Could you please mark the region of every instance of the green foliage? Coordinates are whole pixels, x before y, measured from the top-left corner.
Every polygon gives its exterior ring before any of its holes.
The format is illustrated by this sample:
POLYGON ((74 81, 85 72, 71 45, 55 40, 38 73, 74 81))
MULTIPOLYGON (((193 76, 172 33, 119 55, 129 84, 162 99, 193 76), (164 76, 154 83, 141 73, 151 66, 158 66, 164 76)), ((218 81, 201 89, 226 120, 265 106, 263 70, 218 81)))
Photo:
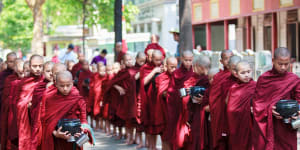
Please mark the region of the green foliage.
POLYGON ((3 0, 3 3, 4 7, 0 15, 0 43, 1 47, 5 48, 9 48, 15 50, 19 48, 20 48, 24 51, 29 49, 31 45, 32 34, 33 26, 33 19, 32 14, 30 10, 25 2, 25 0, 3 0))

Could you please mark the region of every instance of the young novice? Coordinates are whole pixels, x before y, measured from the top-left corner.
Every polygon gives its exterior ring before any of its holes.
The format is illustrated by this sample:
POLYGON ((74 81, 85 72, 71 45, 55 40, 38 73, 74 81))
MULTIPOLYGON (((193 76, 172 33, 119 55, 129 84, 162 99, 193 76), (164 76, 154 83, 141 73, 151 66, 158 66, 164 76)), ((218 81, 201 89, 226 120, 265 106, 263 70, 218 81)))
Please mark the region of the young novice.
POLYGON ((236 150, 250 150, 252 147, 251 136, 252 124, 251 109, 250 111, 251 103, 252 98, 253 100, 256 84, 256 82, 252 80, 252 70, 249 63, 245 61, 240 61, 236 66, 235 75, 238 79, 237 83, 233 84, 229 90, 227 98, 227 115, 229 134, 229 149, 236 150))

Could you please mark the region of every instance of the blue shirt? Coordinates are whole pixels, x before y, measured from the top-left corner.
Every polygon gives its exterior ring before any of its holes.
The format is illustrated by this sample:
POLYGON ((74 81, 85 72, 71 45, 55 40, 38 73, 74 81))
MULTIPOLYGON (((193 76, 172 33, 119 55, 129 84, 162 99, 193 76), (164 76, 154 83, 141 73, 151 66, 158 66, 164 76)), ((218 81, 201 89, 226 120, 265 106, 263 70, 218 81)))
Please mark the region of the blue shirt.
POLYGON ((77 62, 77 55, 72 51, 68 52, 67 50, 66 52, 62 52, 62 55, 59 56, 59 59, 61 63, 65 63, 65 61, 70 60, 75 61, 73 62, 77 62))

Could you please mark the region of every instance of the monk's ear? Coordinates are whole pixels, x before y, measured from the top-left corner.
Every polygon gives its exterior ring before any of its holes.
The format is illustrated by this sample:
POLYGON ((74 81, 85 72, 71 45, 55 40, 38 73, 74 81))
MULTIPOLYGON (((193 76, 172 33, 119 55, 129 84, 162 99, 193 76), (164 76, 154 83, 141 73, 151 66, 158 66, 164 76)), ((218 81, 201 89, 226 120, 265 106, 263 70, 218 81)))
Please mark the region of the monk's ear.
POLYGON ((236 76, 237 78, 238 74, 236 70, 235 69, 233 72, 234 76, 236 76))

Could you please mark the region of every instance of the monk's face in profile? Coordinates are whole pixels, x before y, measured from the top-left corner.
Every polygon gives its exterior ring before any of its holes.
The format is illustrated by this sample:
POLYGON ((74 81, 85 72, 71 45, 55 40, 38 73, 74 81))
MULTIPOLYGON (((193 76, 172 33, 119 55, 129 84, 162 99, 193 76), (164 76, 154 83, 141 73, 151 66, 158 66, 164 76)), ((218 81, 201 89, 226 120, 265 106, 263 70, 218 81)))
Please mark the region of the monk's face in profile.
POLYGON ((15 68, 15 72, 16 72, 19 78, 24 78, 25 74, 24 73, 24 66, 23 68, 24 63, 18 63, 20 64, 16 64, 15 68))
POLYGON ((30 68, 29 63, 24 63, 23 69, 24 73, 24 76, 27 77, 30 75, 30 68))
POLYGON ((154 55, 152 58, 152 61, 155 66, 160 66, 161 65, 163 60, 163 56, 161 55, 156 55, 158 56, 154 55))
POLYGON ((85 59, 84 55, 80 53, 79 52, 78 57, 79 62, 83 62, 85 59))
POLYGON ((12 55, 10 56, 8 56, 6 61, 7 67, 8 68, 13 70, 14 68, 14 63, 17 58, 16 56, 12 55))
POLYGON ((86 71, 90 70, 89 69, 89 63, 86 61, 84 61, 82 65, 82 69, 86 71))
POLYGON ((51 83, 53 80, 52 69, 52 65, 45 65, 44 67, 43 74, 46 80, 50 81, 51 83))
POLYGON ((58 78, 55 84, 58 90, 61 94, 67 96, 65 95, 69 95, 69 93, 70 93, 73 86, 73 83, 72 78, 58 78))
POLYGON ((193 55, 185 55, 187 56, 182 56, 181 60, 184 67, 189 70, 190 68, 191 70, 193 59, 193 55))
POLYGON ((207 70, 206 68, 199 65, 195 65, 193 68, 194 72, 199 75, 207 75, 208 72, 208 68, 207 70))
POLYGON ((133 60, 131 56, 129 55, 125 55, 123 60, 123 64, 127 67, 132 67, 133 65, 133 60))
POLYGON ((120 53, 122 50, 122 44, 121 43, 117 43, 115 48, 116 50, 116 52, 120 53))
POLYGON ((102 75, 102 77, 106 75, 106 67, 104 66, 100 66, 102 67, 98 68, 98 72, 101 77, 102 75))
POLYGON ((115 63, 113 66, 113 71, 116 75, 119 71, 120 69, 120 64, 119 63, 115 63))
POLYGON ((168 73, 171 74, 177 69, 177 64, 178 66, 177 60, 175 61, 171 61, 167 62, 166 66, 167 70, 168 73))
POLYGON ((236 76, 240 81, 244 83, 248 83, 252 78, 252 70, 250 66, 251 65, 238 65, 236 69, 236 76))
POLYGON ((30 71, 34 76, 38 76, 42 75, 43 67, 43 59, 42 59, 38 57, 34 58, 33 58, 30 63, 30 71))
POLYGON ((278 73, 283 74, 287 72, 289 70, 290 66, 290 58, 289 56, 287 57, 278 57, 273 59, 273 64, 274 68, 278 73))
POLYGON ((233 54, 231 53, 224 53, 223 52, 222 57, 220 61, 223 65, 225 70, 225 68, 229 69, 229 65, 228 64, 231 56, 233 56, 233 54))
POLYGON ((70 72, 72 69, 75 64, 75 63, 70 61, 67 66, 67 68, 70 72))
POLYGON ((229 70, 233 76, 237 77, 236 74, 236 65, 235 64, 231 64, 230 66, 229 64, 229 70))
POLYGON ((108 66, 110 65, 106 66, 106 74, 109 75, 113 74, 114 73, 113 70, 112 66, 108 66))
POLYGON ((139 66, 143 66, 144 65, 146 61, 146 57, 138 57, 137 59, 136 57, 136 62, 139 66))

